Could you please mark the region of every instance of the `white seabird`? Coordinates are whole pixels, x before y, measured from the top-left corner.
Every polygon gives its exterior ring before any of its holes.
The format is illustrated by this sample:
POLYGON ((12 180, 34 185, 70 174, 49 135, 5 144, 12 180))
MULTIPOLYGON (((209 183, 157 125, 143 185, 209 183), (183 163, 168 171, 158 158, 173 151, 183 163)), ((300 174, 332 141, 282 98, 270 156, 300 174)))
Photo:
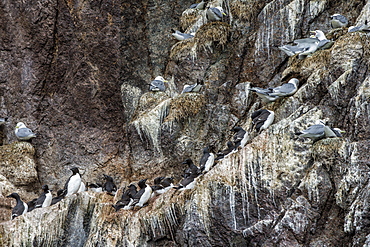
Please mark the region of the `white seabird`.
POLYGON ((369 33, 370 31, 370 29, 368 25, 367 26, 367 21, 366 19, 364 24, 360 24, 356 26, 352 26, 348 28, 348 32, 362 32, 369 33))
POLYGON ((190 8, 192 9, 196 9, 203 10, 205 8, 206 4, 204 1, 201 1, 201 2, 190 5, 189 9, 190 8))
POLYGON ((285 97, 293 95, 298 89, 299 80, 295 78, 292 78, 286 83, 280 86, 274 88, 270 88, 264 89, 257 87, 253 87, 248 90, 255 92, 256 92, 259 97, 265 102, 271 102, 275 101, 281 97, 285 97))
POLYGON ((331 19, 330 23, 332 28, 334 29, 337 28, 346 27, 348 24, 348 19, 344 16, 340 14, 335 14, 330 17, 331 19))
POLYGON ((288 45, 284 45, 278 48, 283 51, 289 56, 293 56, 294 55, 299 54, 299 58, 301 59, 316 52, 319 49, 326 49, 330 48, 333 44, 334 42, 330 40, 327 39, 324 33, 320 30, 314 30, 316 31, 311 31, 309 32, 313 34, 308 38, 298 39, 293 41, 293 43, 297 45, 296 46, 288 45))
POLYGON ((32 132, 32 130, 26 127, 26 125, 22 122, 18 122, 15 128, 15 133, 16 137, 20 140, 30 140, 32 138, 36 137, 36 134, 32 132))
POLYGON ((212 8, 208 8, 206 12, 206 16, 207 20, 212 21, 221 21, 224 14, 225 16, 227 15, 224 11, 222 7, 210 7, 212 8))
POLYGON ((164 82, 168 82, 161 76, 158 76, 154 79, 156 80, 151 81, 150 86, 150 91, 165 91, 165 87, 164 82))

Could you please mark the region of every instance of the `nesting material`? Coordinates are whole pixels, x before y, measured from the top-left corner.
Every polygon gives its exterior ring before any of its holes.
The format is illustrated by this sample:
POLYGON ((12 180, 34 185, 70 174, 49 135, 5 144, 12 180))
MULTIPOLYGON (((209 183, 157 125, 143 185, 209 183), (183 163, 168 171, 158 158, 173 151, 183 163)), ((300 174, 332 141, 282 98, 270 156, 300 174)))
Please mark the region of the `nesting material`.
POLYGON ((205 99, 204 95, 197 93, 185 93, 187 94, 182 94, 172 100, 170 104, 170 112, 168 116, 165 120, 166 121, 181 121, 182 119, 194 116, 199 113, 205 104, 205 99))
POLYGON ((194 9, 189 9, 185 10, 180 18, 180 23, 182 30, 186 30, 189 27, 195 24, 198 19, 198 11, 200 10, 194 9))
POLYGON ((193 39, 189 39, 182 41, 178 42, 171 48, 170 57, 172 59, 178 60, 182 57, 185 57, 189 55, 193 58, 197 57, 196 56, 196 45, 194 39, 192 38, 193 39))
POLYGON ((217 21, 215 22, 211 22, 204 25, 197 31, 194 38, 197 44, 198 49, 204 48, 205 49, 211 49, 211 48, 213 44, 217 44, 222 46, 226 44, 228 40, 229 33, 231 28, 229 24, 222 22, 217 21))

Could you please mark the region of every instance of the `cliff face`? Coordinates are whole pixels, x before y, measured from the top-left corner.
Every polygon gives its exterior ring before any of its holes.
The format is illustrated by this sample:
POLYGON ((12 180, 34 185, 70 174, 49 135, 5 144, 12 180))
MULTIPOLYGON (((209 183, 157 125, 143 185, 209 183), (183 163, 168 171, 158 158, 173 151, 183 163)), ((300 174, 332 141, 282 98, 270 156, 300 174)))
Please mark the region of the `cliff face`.
POLYGON ((229 13, 224 22, 206 23, 204 11, 192 10, 182 13, 193 1, 65 1, 46 0, 17 3, 6 1, 1 2, 0 57, 0 117, 8 116, 9 120, 0 130, 3 144, 0 148, 1 197, 17 191, 26 201, 35 197, 43 183, 56 190, 63 187, 72 166, 78 166, 86 182, 93 182, 104 173, 110 174, 121 187, 143 178, 151 180, 159 175, 172 176, 178 181, 184 168, 180 163, 187 158, 199 161, 204 146, 211 145, 217 150, 223 149, 231 136, 230 129, 237 124, 249 132, 247 146, 219 162, 207 173, 199 177, 195 189, 181 192, 174 190, 151 200, 148 206, 139 210, 114 212, 112 205, 117 199, 103 193, 85 192, 72 196, 53 206, 33 211, 12 221, 7 221, 14 202, 4 198, 1 203, 0 246, 336 246, 340 245, 357 246, 369 245, 369 183, 370 109, 369 36, 364 33, 347 33, 346 28, 330 31, 329 17, 337 12, 346 15, 351 25, 364 23, 370 14, 370 1, 318 1, 314 0, 244 1, 211 1, 210 6, 222 6, 229 13), (288 58, 277 47, 299 38, 309 36, 309 30, 323 30, 335 43, 330 49, 319 51, 302 60, 295 57, 288 58), (292 96, 267 105, 248 90, 252 86, 268 87, 280 85, 293 77, 300 79, 299 90, 292 96), (295 132, 305 129, 319 119, 324 119, 332 126, 346 131, 343 138, 324 139, 313 144, 306 139, 294 136, 295 132), (275 123, 259 135, 251 129, 250 113, 262 107, 275 112, 275 123), (29 143, 17 143, 13 131, 15 124, 21 120, 40 135, 29 143), (148 92, 148 83, 159 74, 169 80, 165 93, 148 92), (198 30, 194 39, 178 42, 170 35, 172 28, 190 32, 198 30), (180 94, 184 84, 193 84, 199 80, 204 84, 201 93, 180 94))

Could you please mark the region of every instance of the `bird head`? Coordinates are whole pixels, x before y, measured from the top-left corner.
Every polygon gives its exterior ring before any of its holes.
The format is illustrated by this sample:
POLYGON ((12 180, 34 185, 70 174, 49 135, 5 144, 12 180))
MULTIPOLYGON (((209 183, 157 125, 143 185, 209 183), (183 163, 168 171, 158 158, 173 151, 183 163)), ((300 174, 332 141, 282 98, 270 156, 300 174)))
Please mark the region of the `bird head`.
POLYGON ((161 76, 157 76, 155 79, 155 80, 159 80, 163 82, 169 82, 166 80, 161 76))
POLYGON ((14 199, 19 198, 19 195, 17 193, 13 193, 9 195, 8 194, 7 198, 16 198, 14 199))
POLYGON ((15 128, 18 129, 22 128, 26 128, 26 125, 22 122, 18 122, 15 128))
POLYGON ((73 175, 77 173, 79 173, 79 169, 76 167, 74 167, 70 169, 73 173, 73 175))

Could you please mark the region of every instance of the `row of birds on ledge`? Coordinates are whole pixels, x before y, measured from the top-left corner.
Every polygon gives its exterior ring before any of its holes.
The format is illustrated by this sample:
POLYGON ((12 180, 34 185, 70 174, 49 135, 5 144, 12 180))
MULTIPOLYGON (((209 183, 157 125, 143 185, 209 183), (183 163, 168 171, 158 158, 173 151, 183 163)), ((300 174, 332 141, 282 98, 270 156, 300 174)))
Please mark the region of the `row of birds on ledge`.
MULTIPOLYGON (((139 189, 132 183, 123 191, 121 199, 112 205, 117 212, 120 209, 128 210, 147 205, 150 198, 164 193, 168 191, 172 188, 181 190, 194 188, 197 177, 209 171, 216 161, 220 160, 235 152, 240 148, 244 147, 247 142, 248 136, 247 132, 241 127, 237 126, 231 130, 235 133, 231 141, 227 141, 227 148, 216 153, 216 155, 210 152, 210 147, 204 147, 199 167, 195 165, 191 159, 187 159, 181 164, 187 164, 188 168, 184 171, 183 178, 175 187, 173 177, 156 177, 152 186, 146 184, 147 179, 140 180, 137 184, 139 189)), ((71 168, 72 174, 65 184, 64 189, 58 190, 57 196, 53 198, 52 194, 47 185, 42 186, 43 193, 37 198, 27 203, 23 202, 17 193, 13 193, 7 197, 16 199, 16 205, 12 211, 12 219, 25 213, 37 208, 47 207, 57 203, 64 198, 76 193, 88 190, 99 192, 106 192, 112 195, 116 193, 117 189, 112 177, 104 174, 105 182, 103 185, 96 183, 89 183, 85 186, 81 179, 81 176, 77 167, 71 168)), ((286 45, 278 48, 290 56, 299 54, 299 58, 303 58, 312 54, 317 50, 330 48, 334 42, 327 39, 322 31, 316 30, 310 38, 294 40, 296 46, 286 45)), ((293 77, 290 81, 278 87, 265 89, 257 87, 253 87, 248 90, 256 93, 264 102, 273 102, 280 98, 292 96, 298 89, 299 80, 293 77)), ((309 138, 314 142, 323 138, 340 137, 343 131, 337 128, 332 128, 326 125, 323 121, 319 120, 316 124, 303 131, 294 133, 299 136, 309 138)), ((253 127, 258 133, 267 128, 274 122, 274 112, 266 109, 260 109, 251 114, 253 127)), ((23 123, 19 122, 16 126, 14 131, 16 136, 19 140, 30 140, 37 135, 23 123)), ((208 21, 221 21, 223 16, 228 14, 220 7, 207 8, 206 16, 208 21)), ((163 83, 168 82, 162 77, 158 75, 150 84, 150 91, 165 91, 166 87, 163 83)), ((348 25, 348 19, 341 15, 336 14, 331 17, 331 24, 332 28, 340 28, 348 25)), ((185 85, 181 93, 199 92, 202 85, 198 83, 191 85, 185 85)), ((348 32, 360 31, 365 32, 370 32, 366 22, 362 25, 348 28, 348 32)), ((172 35, 179 40, 184 40, 195 36, 192 34, 186 34, 176 31, 172 35)), ((206 1, 201 2, 190 6, 191 9, 204 10, 206 5, 206 1)), ((7 118, 0 118, 0 125, 6 124, 7 118)))

